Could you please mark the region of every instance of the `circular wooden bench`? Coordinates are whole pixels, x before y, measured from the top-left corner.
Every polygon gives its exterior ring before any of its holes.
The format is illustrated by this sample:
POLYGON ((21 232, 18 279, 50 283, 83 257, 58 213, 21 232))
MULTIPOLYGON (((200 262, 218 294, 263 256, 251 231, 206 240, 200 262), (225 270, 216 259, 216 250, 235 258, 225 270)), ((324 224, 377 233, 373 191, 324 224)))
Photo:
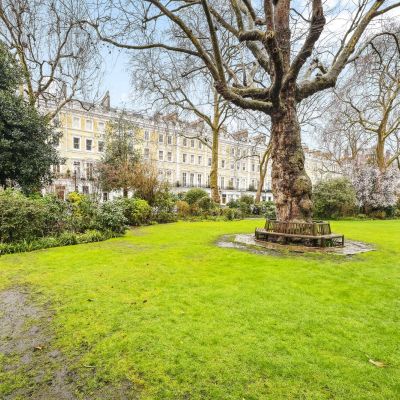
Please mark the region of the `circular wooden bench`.
POLYGON ((269 219, 267 219, 264 228, 256 228, 255 233, 256 240, 261 241, 279 241, 285 244, 290 243, 299 243, 316 247, 323 247, 344 246, 344 235, 332 233, 329 222, 321 221, 314 221, 309 223, 297 222, 286 222, 269 219))

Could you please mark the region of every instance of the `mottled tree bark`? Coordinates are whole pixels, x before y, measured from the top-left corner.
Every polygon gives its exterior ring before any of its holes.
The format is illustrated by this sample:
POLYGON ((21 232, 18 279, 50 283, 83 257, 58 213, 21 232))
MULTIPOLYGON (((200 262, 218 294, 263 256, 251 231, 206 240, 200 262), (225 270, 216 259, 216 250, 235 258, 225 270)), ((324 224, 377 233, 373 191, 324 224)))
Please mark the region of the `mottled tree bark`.
POLYGON ((273 113, 271 117, 272 123, 272 189, 277 210, 277 219, 281 221, 295 221, 306 222, 311 221, 312 215, 312 203, 311 199, 312 189, 311 181, 306 172, 304 165, 305 159, 301 141, 301 134, 294 97, 289 95, 285 102, 286 108, 282 111, 273 113))

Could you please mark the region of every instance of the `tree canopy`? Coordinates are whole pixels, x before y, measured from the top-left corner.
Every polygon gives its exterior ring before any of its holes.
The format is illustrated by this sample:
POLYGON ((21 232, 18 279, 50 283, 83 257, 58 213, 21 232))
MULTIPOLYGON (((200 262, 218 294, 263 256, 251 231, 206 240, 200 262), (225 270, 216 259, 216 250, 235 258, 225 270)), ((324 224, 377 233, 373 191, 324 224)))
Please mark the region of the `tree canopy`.
POLYGON ((23 191, 28 192, 37 190, 44 184, 50 182, 52 177, 51 166, 61 163, 54 146, 59 136, 37 109, 26 101, 23 95, 19 94, 19 89, 22 82, 22 72, 16 60, 3 43, 0 42, 0 185, 4 187, 9 186, 20 186, 23 191))

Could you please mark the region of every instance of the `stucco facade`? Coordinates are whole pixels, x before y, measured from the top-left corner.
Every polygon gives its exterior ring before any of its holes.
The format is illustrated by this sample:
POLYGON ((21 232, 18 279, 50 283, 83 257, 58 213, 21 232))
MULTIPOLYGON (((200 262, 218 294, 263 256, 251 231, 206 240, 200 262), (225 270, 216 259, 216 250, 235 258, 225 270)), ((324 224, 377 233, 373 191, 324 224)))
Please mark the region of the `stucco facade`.
MULTIPOLYGON (((174 192, 184 191, 191 187, 201 187, 208 191, 211 160, 211 150, 207 143, 207 134, 202 135, 202 140, 198 139, 199 133, 195 126, 182 122, 170 117, 148 118, 135 113, 125 112, 124 116, 138 128, 138 146, 145 159, 155 163, 159 173, 159 178, 168 182, 174 192)), ((57 168, 57 178, 47 190, 57 193, 60 197, 64 197, 70 192, 76 190, 80 192, 91 194, 95 192, 105 199, 120 195, 119 193, 103 193, 94 185, 93 174, 96 162, 100 161, 104 153, 105 141, 105 132, 108 122, 119 117, 121 110, 103 106, 89 107, 74 101, 60 112, 56 123, 62 135, 57 146, 60 155, 65 163, 57 168)), ((244 194, 255 195, 259 177, 259 156, 265 149, 265 144, 257 142, 243 134, 237 137, 223 133, 220 140, 218 181, 223 204, 244 194)), ((272 200, 270 173, 266 176, 262 198, 265 200, 272 200)))

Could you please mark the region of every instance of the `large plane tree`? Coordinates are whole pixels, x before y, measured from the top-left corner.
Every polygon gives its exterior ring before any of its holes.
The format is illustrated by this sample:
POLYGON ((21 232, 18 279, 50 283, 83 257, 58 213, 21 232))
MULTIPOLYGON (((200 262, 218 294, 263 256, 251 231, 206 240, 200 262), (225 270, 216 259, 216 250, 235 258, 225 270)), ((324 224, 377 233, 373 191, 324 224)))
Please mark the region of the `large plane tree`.
POLYGON ((272 187, 277 208, 277 219, 284 221, 309 221, 312 217, 312 186, 304 167, 304 157, 298 113, 299 103, 320 91, 334 87, 340 74, 357 55, 357 49, 370 23, 399 6, 400 2, 379 0, 360 0, 353 2, 338 2, 336 7, 329 9, 329 19, 337 29, 327 28, 326 4, 321 0, 300 1, 280 0, 179 0, 147 0, 123 1, 105 0, 90 12, 90 23, 102 37, 112 43, 131 49, 161 48, 167 51, 184 53, 188 59, 200 60, 203 66, 213 78, 217 92, 227 100, 244 109, 255 110, 268 114, 271 120, 272 187), (222 51, 227 40, 232 41, 232 46, 222 51))

